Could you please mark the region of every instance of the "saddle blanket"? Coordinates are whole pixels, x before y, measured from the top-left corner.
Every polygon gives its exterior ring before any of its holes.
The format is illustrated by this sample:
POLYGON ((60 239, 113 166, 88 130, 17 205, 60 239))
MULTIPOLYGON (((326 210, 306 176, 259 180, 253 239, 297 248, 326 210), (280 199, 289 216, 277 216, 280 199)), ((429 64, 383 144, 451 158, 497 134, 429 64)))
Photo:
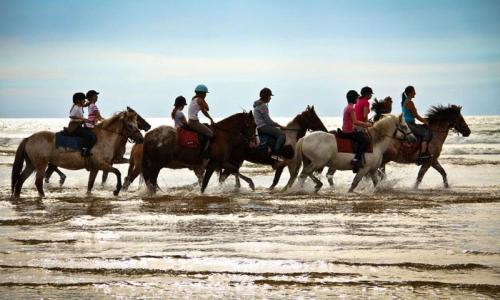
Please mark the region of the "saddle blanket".
POLYGON ((400 150, 405 160, 411 160, 411 159, 413 156, 415 154, 420 150, 421 144, 420 142, 403 142, 402 141, 400 150))
POLYGON ((177 128, 177 142, 180 146, 188 148, 193 149, 199 148, 200 144, 198 133, 194 131, 189 130, 182 128, 177 128))
POLYGON ((71 136, 65 135, 63 131, 62 131, 55 133, 55 140, 56 148, 60 149, 61 150, 80 150, 81 148, 82 142, 82 138, 74 136, 71 136))
MULTIPOLYGON (((337 146, 337 150, 340 154, 340 152, 345 153, 354 153, 353 146, 354 142, 350 139, 340 137, 338 133, 339 132, 334 131, 333 132, 329 132, 335 135, 337 146)), ((373 153, 373 145, 370 143, 366 152, 367 153, 373 153)))

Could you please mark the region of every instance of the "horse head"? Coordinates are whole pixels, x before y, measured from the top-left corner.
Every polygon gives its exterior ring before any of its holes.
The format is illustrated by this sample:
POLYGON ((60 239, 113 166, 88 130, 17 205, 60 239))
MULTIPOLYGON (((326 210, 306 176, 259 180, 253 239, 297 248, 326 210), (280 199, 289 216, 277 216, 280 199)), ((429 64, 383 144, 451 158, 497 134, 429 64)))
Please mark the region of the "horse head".
POLYGON ((133 109, 131 107, 127 106, 127 111, 129 112, 133 112, 137 114, 137 124, 139 129, 147 132, 151 127, 152 126, 133 109))
POLYGON ((132 139, 135 143, 142 143, 144 139, 138 127, 137 113, 134 111, 124 111, 119 114, 119 119, 122 123, 123 125, 124 135, 128 138, 132 139))
POLYGON ((309 104, 303 114, 305 123, 307 127, 307 130, 318 131, 322 131, 327 132, 326 128, 317 114, 315 110, 314 105, 309 107, 309 104))
POLYGON ((443 130, 448 130, 452 128, 461 133, 465 137, 470 135, 471 131, 468 125, 465 121, 461 113, 461 106, 453 105, 443 106, 442 104, 437 106, 432 106, 427 114, 428 119, 430 124, 437 124, 437 126, 441 126, 443 130))
POLYGON ((471 131, 468 125, 464 119, 462 114, 461 113, 462 106, 452 105, 449 107, 455 112, 454 117, 451 126, 465 137, 467 137, 470 135, 471 131))

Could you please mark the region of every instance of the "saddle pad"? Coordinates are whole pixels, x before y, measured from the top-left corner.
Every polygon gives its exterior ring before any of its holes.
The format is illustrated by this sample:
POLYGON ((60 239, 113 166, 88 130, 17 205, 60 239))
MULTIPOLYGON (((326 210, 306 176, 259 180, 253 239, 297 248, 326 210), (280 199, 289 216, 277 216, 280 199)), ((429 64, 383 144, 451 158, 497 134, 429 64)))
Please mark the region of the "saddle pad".
POLYGON ((82 141, 83 141, 80 137, 72 136, 65 135, 63 131, 62 131, 55 133, 55 140, 56 148, 61 148, 70 150, 71 149, 76 150, 80 150, 81 149, 82 141))
MULTIPOLYGON (((345 153, 354 153, 353 148, 353 141, 349 139, 339 137, 338 133, 334 132, 331 133, 335 135, 337 146, 337 150, 340 154, 340 152, 345 153)), ((366 152, 367 153, 373 153, 373 145, 370 143, 366 152)))
POLYGON ((193 149, 199 148, 200 144, 199 140, 198 133, 194 131, 183 129, 185 128, 178 128, 177 131, 177 142, 180 146, 193 149))

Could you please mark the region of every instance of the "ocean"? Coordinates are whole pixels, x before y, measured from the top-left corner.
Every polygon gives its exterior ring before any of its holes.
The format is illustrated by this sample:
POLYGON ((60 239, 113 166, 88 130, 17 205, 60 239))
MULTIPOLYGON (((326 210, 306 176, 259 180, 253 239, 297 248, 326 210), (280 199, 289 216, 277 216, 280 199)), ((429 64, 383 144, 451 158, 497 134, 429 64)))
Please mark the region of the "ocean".
MULTIPOLYGON (((387 178, 375 189, 369 180, 362 181, 355 194, 346 193, 354 174, 348 171, 336 172, 333 187, 326 186, 316 195, 310 182, 302 189, 295 187, 285 193, 280 191, 290 176, 285 171, 276 190, 268 191, 274 173, 270 167, 245 163, 240 171, 254 180, 257 187, 253 192, 243 183, 237 190, 231 177, 221 186, 214 176, 205 194, 200 194, 194 174, 188 170, 162 170, 159 178, 160 192, 154 197, 147 196, 144 186, 137 179, 128 191, 112 196, 115 180, 111 173, 106 185, 101 185, 99 176, 91 196, 86 195, 88 172, 63 170, 67 177, 64 187, 59 187, 57 174, 45 186, 46 198, 38 199, 33 176, 24 185, 20 200, 10 200, 10 174, 16 148, 22 139, 39 130, 59 131, 67 123, 66 119, 0 119, 0 294, 3 299, 26 298, 264 298, 268 299, 291 298, 417 298, 494 299, 500 297, 500 123, 500 116, 465 116, 472 133, 467 138, 450 131, 439 160, 448 174, 450 189, 444 189, 440 175, 434 169, 429 169, 418 191, 413 189, 419 166, 391 163, 387 165, 387 178)), ((340 127, 341 117, 321 118, 329 130, 340 127)), ((148 119, 153 127, 173 123, 167 118, 148 119)), ((125 177, 129 165, 116 165, 125 177)), ((284 125, 290 118, 277 118, 284 125)), ((131 147, 128 143, 127 157, 131 147)))

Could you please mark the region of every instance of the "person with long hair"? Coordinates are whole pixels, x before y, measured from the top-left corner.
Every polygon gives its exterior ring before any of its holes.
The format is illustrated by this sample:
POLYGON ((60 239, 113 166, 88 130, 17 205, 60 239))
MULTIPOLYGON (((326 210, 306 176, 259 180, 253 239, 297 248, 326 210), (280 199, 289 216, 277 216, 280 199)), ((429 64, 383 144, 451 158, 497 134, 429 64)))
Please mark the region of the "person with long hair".
POLYGON ((428 120, 420 116, 414 104, 413 99, 415 98, 416 94, 415 88, 412 86, 407 86, 402 94, 402 101, 401 103, 403 116, 408 126, 414 134, 416 136, 421 140, 421 147, 419 156, 417 164, 422 164, 426 160, 430 158, 428 151, 428 144, 432 138, 432 134, 428 126, 428 120), (417 119, 424 124, 416 124, 414 119, 417 119))
POLYGON ((81 137, 83 139, 82 148, 82 156, 91 156, 91 149, 97 141, 97 139, 95 135, 90 128, 83 126, 85 122, 88 122, 89 120, 84 118, 83 108, 85 104, 85 94, 81 93, 75 93, 73 96, 73 104, 70 110, 69 116, 70 120, 68 127, 66 129, 66 133, 81 137))
POLYGON ((175 128, 177 128, 186 127, 187 123, 186 117, 182 111, 183 109, 187 104, 186 100, 183 96, 179 96, 175 99, 174 106, 174 107, 171 113, 171 117, 174 121, 175 128))

